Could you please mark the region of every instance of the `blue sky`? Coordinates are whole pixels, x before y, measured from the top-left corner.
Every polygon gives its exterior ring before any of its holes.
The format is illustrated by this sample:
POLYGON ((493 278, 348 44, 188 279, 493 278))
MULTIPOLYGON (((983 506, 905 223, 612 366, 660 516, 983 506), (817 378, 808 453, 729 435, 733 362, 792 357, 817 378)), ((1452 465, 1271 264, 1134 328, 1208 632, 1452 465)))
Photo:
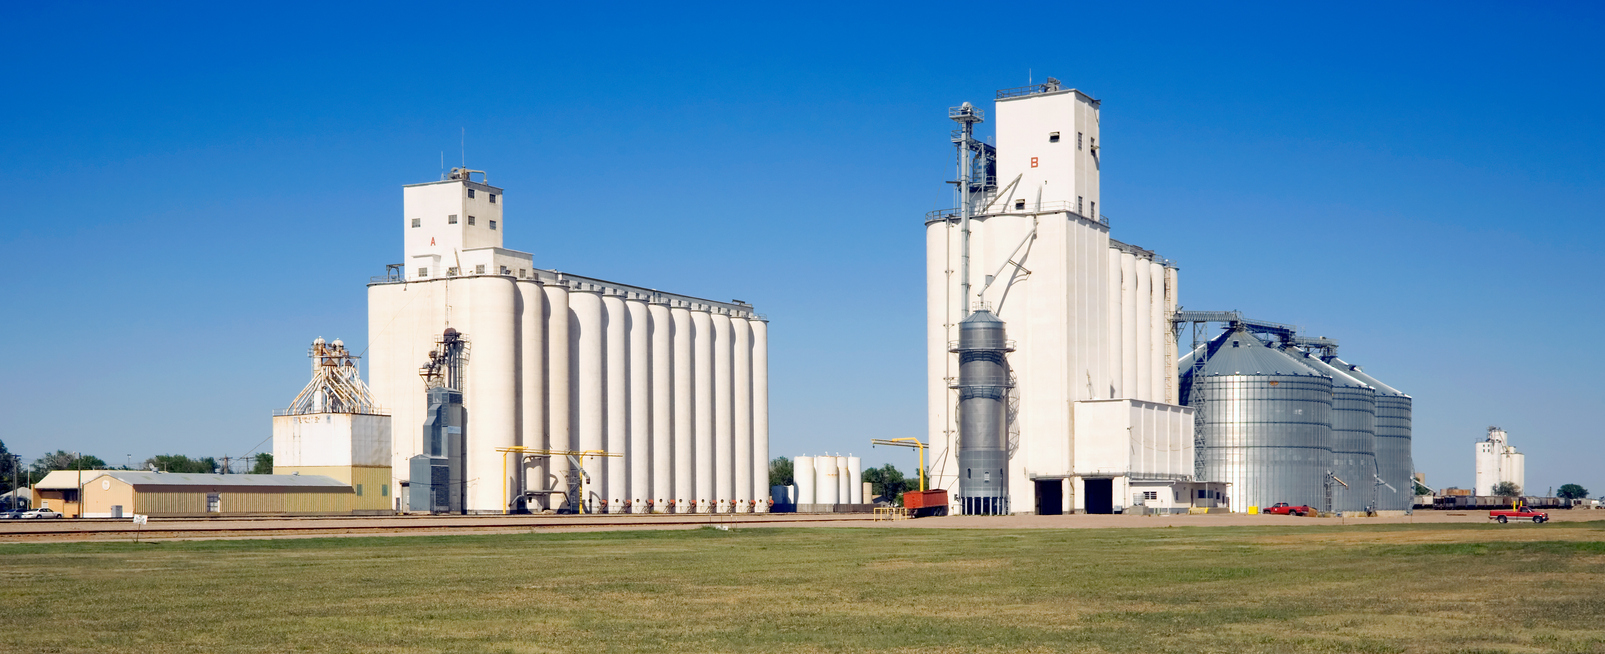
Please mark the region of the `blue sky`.
POLYGON ((537 265, 714 298, 749 300, 772 319, 772 453, 849 451, 911 469, 911 452, 868 449, 867 439, 923 433, 923 212, 950 205, 946 107, 968 100, 989 108, 993 90, 1052 75, 1103 100, 1104 203, 1116 237, 1180 261, 1183 306, 1234 309, 1342 340, 1342 356, 1415 397, 1415 459, 1432 486, 1471 485, 1473 443, 1497 423, 1527 455, 1530 492, 1572 481, 1605 493, 1595 332, 1605 315, 1599 288, 1605 244, 1604 13, 1584 3, 1295 5, 911 4, 548 7, 529 4, 118 5, 39 3, 9 7, 0 30, 0 238, 15 281, 0 288, 9 343, 0 384, 13 409, 0 438, 28 458, 56 448, 89 452, 115 463, 162 453, 234 457, 267 444, 270 409, 287 405, 306 380, 305 345, 317 336, 366 345, 365 281, 400 258, 400 185, 434 179, 462 156, 508 191, 507 246, 536 253, 537 265))

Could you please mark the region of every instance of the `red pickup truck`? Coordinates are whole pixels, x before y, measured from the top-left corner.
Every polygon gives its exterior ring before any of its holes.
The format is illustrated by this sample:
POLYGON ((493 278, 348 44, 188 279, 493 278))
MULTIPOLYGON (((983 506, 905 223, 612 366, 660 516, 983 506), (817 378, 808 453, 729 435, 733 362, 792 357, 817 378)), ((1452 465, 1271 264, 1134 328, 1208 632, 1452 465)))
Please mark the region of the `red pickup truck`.
POLYGON ((1489 511, 1489 519, 1494 520, 1501 524, 1506 523, 1511 519, 1530 519, 1535 523, 1543 523, 1549 520, 1547 512, 1531 510, 1524 507, 1516 507, 1512 509, 1498 509, 1489 511))
POLYGON ((1302 505, 1295 506, 1284 503, 1277 503, 1270 507, 1263 508, 1260 513, 1286 515, 1305 516, 1315 512, 1311 507, 1302 505))

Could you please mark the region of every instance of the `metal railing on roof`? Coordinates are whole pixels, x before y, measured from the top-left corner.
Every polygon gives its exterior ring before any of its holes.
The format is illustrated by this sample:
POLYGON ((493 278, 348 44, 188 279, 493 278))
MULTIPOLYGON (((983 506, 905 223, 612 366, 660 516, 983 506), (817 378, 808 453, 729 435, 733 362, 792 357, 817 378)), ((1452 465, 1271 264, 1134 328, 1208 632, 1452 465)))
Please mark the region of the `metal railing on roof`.
POLYGON ((996 92, 996 99, 1000 100, 1004 99, 1057 91, 1061 89, 1061 84, 1059 80, 1049 77, 1045 83, 1005 89, 1001 89, 996 92))
MULTIPOLYGON (((1016 209, 1014 204, 989 211, 978 211, 971 217, 983 217, 1001 215, 1027 215, 1051 213, 1067 213, 1088 221, 1108 225, 1107 217, 1102 215, 1095 219, 1082 214, 1067 201, 1040 202, 1040 204, 1031 201, 1025 208, 1016 209)), ((933 210, 925 214, 925 222, 931 222, 939 220, 954 220, 960 218, 960 208, 933 210)))

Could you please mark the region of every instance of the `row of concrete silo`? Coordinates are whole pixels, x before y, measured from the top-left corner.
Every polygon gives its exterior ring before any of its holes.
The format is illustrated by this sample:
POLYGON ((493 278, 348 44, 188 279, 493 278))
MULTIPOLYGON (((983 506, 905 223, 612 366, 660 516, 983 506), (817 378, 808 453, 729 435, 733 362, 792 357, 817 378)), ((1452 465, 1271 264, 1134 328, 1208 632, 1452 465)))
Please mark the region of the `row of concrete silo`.
POLYGON ((795 504, 802 505, 865 504, 862 479, 861 458, 853 456, 810 456, 804 455, 795 457, 793 463, 793 475, 797 491, 795 504))
MULTIPOLYGON (((478 275, 370 285, 370 377, 374 391, 400 424, 421 424, 424 405, 416 374, 442 324, 458 330, 471 342, 463 401, 467 415, 466 510, 473 513, 547 509, 598 512, 710 513, 767 511, 768 501, 767 322, 744 304, 714 302, 548 271, 531 271, 528 276, 478 275), (581 452, 582 475, 564 455, 525 455, 513 449, 581 452)), ((405 461, 420 452, 421 440, 398 435, 393 446, 393 470, 406 471, 405 461)))
POLYGON ((1219 336, 1181 359, 1182 402, 1195 407, 1197 478, 1229 483, 1230 506, 1239 511, 1285 502, 1329 511, 1408 510, 1414 497, 1410 451, 1410 397, 1375 380, 1333 355, 1301 350, 1288 339, 1269 338, 1268 345, 1246 325, 1234 324, 1219 336))

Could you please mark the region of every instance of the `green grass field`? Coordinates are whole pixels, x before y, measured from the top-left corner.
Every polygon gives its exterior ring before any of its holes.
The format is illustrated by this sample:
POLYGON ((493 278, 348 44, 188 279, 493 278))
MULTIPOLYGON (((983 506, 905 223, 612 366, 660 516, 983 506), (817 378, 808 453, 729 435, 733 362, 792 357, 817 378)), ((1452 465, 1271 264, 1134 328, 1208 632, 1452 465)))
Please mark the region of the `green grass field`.
POLYGON ((1552 524, 1038 530, 1009 531, 841 528, 572 534, 0 546, 0 607, 12 623, 0 633, 3 652, 631 652, 635 651, 1164 652, 1605 652, 1605 522, 1552 524))

